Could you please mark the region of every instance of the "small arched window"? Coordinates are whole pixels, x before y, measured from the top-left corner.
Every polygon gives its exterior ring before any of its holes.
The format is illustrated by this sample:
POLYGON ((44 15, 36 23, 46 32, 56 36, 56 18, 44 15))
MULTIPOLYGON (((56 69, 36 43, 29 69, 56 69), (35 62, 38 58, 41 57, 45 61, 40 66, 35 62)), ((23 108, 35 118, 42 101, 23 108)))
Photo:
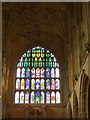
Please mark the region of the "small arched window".
POLYGON ((21 103, 25 104, 26 103, 47 103, 52 104, 50 103, 56 104, 60 103, 60 73, 59 64, 57 60, 53 54, 48 50, 44 48, 40 47, 35 47, 29 50, 21 56, 20 60, 18 61, 16 73, 16 82, 15 97, 15 101, 16 105, 18 103, 22 104, 21 103))

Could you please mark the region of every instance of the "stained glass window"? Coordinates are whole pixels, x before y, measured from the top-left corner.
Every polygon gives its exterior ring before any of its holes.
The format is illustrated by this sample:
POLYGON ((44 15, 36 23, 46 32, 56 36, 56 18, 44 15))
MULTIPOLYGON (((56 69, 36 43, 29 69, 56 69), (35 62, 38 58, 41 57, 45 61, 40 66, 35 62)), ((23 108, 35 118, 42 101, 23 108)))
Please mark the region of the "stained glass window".
POLYGON ((31 49, 30 49, 23 54, 20 59, 18 63, 17 62, 16 79, 15 85, 16 83, 15 90, 15 104, 21 103, 24 104, 34 103, 43 104, 43 103, 50 104, 59 104, 60 102, 60 71, 59 64, 55 56, 55 55, 45 48, 40 47, 38 46, 39 47, 35 47, 31 49))

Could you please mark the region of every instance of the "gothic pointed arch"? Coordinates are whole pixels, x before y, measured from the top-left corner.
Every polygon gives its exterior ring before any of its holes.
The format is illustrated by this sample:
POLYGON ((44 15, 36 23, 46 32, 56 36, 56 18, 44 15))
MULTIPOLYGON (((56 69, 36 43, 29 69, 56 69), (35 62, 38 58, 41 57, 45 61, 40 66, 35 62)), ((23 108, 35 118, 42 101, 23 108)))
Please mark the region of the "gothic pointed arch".
POLYGON ((33 103, 42 103, 55 104, 59 104, 60 102, 60 67, 58 61, 53 53, 51 53, 48 49, 37 46, 38 47, 35 47, 26 51, 20 58, 18 61, 16 69, 16 80, 15 99, 15 103, 23 104, 28 103, 28 104, 33 103))

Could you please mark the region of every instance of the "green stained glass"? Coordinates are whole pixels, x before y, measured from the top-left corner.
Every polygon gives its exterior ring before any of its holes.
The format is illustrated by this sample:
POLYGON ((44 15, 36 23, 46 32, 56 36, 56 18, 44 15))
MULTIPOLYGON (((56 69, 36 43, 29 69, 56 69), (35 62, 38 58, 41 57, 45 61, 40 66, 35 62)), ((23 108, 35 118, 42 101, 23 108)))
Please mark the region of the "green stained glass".
POLYGON ((30 58, 27 58, 27 61, 30 61, 30 58))
POLYGON ((51 58, 52 57, 49 57, 49 61, 52 61, 51 58))
POLYGON ((28 61, 26 57, 25 60, 26 61, 28 61))
POLYGON ((54 61, 54 59, 55 58, 51 57, 51 61, 54 61))
POLYGON ((24 62, 22 62, 21 64, 22 68, 24 66, 24 62))
POLYGON ((28 67, 28 62, 24 62, 24 67, 28 67))
POLYGON ((30 52, 28 52, 27 55, 27 57, 30 57, 30 52))
POLYGON ((35 53, 32 53, 32 57, 35 57, 35 53))

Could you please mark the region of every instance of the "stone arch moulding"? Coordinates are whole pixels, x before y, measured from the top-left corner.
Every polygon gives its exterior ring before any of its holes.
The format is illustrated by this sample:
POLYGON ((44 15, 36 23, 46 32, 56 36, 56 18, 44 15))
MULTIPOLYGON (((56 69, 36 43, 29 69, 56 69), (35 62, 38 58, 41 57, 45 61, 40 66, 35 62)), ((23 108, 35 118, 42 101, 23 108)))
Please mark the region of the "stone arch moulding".
POLYGON ((74 89, 73 98, 73 118, 78 118, 78 100, 77 95, 75 90, 74 89))

